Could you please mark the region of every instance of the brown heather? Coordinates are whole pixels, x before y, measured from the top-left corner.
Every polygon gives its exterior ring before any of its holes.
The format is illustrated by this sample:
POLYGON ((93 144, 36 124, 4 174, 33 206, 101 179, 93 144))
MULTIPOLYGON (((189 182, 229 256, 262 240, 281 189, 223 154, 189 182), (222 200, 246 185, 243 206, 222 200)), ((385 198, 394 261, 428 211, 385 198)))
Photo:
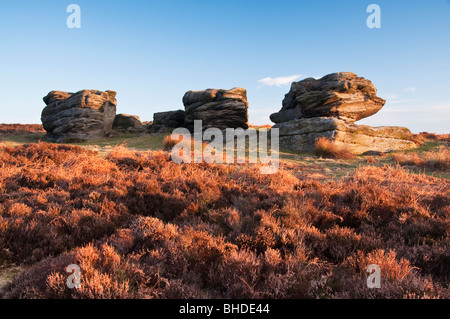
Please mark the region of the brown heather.
POLYGON ((444 179, 412 174, 401 168, 364 166, 339 181, 321 181, 302 175, 300 166, 282 163, 280 171, 272 175, 260 175, 258 167, 249 165, 174 164, 166 152, 135 152, 117 147, 104 159, 94 152, 77 147, 41 143, 0 149, 0 266, 9 263, 24 265, 24 270, 2 292, 2 298, 449 298, 450 265, 450 182, 444 179), (82 272, 82 289, 67 289, 65 268, 70 264, 80 265, 82 272), (369 264, 378 264, 382 272, 382 289, 367 289, 366 269, 369 264))
POLYGON ((394 155, 393 160, 402 166, 415 166, 423 168, 428 168, 434 170, 450 170, 450 149, 442 145, 439 149, 421 153, 408 153, 410 154, 401 153, 394 155))
POLYGON ((45 131, 42 125, 38 124, 0 124, 0 134, 6 135, 13 134, 15 135, 20 134, 40 133, 44 133, 45 131))
POLYGON ((316 139, 315 145, 315 149, 316 155, 322 157, 326 158, 341 159, 352 159, 356 157, 347 149, 343 147, 339 146, 333 141, 324 137, 316 139))
MULTIPOLYGON (((163 149, 166 151, 171 152, 174 146, 180 143, 181 143, 180 146, 182 146, 186 149, 191 149, 191 159, 193 163, 194 155, 194 149, 196 141, 193 137, 181 136, 176 139, 172 139, 172 135, 168 135, 164 137, 163 142, 163 149)), ((203 151, 208 144, 209 143, 201 141, 201 147, 203 151)), ((187 154, 182 154, 184 153, 180 151, 178 155, 182 156, 187 154)))
POLYGON ((413 135, 413 139, 416 143, 421 144, 431 141, 438 141, 445 142, 448 146, 450 142, 450 134, 437 134, 425 132, 421 132, 421 133, 413 135))
POLYGON ((181 137, 177 139, 172 139, 171 135, 166 135, 168 136, 165 136, 163 141, 164 149, 167 151, 171 151, 174 146, 182 141, 182 137, 181 137))

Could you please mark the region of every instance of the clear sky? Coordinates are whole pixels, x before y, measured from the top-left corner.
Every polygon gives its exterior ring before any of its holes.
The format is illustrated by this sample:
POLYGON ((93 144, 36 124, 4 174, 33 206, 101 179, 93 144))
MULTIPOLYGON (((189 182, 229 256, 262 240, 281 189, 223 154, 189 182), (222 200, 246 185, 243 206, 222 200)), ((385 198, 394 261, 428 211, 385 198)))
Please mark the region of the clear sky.
POLYGON ((241 86, 248 90, 250 124, 270 124, 268 116, 280 109, 283 96, 289 91, 290 81, 310 77, 320 77, 333 72, 350 71, 371 80, 378 89, 378 95, 387 100, 385 107, 375 115, 358 123, 377 126, 386 125, 408 126, 413 132, 425 131, 450 134, 450 0, 341 0, 226 0, 161 0, 157 1, 55 0, 34 1, 0 0, 0 86, 1 102, 0 123, 40 123, 40 114, 44 106, 42 99, 50 90, 77 91, 83 89, 114 90, 118 92, 118 113, 137 114, 144 120, 152 120, 154 112, 183 109, 182 98, 186 91, 241 86), (381 29, 368 29, 366 7, 373 3, 381 7, 381 29), (69 29, 65 23, 69 14, 65 9, 72 3, 81 7, 81 29, 69 29))

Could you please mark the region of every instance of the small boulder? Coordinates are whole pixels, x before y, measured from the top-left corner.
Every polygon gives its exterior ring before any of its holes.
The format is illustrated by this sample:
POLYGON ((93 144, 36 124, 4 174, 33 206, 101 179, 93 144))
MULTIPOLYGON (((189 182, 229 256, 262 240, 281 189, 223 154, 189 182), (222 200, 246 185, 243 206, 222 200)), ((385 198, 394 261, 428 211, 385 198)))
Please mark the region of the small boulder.
POLYGON ((371 151, 367 151, 361 154, 361 155, 366 156, 384 156, 385 154, 390 152, 389 150, 385 152, 376 151, 370 150, 371 151))
POLYGON ((113 129, 117 131, 126 132, 134 132, 143 131, 144 127, 141 121, 140 120, 139 116, 134 115, 122 114, 118 114, 115 118, 113 125, 113 129))

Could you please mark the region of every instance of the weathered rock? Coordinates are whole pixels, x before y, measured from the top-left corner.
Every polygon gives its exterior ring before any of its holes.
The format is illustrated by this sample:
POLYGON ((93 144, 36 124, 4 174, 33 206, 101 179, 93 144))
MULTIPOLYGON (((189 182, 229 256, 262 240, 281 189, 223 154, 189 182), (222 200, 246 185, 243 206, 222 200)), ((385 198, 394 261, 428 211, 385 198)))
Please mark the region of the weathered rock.
POLYGON ((186 114, 185 121, 185 126, 192 131, 194 127, 194 120, 202 120, 203 130, 212 127, 221 129, 232 128, 239 128, 248 129, 248 112, 247 91, 243 88, 234 88, 230 90, 209 89, 202 91, 189 91, 184 95, 183 100, 186 114))
POLYGON ((50 92, 43 100, 47 105, 43 110, 41 118, 44 128, 47 132, 49 137, 56 141, 79 140, 83 140, 100 138, 112 132, 112 128, 116 113, 116 92, 112 91, 83 90, 76 93, 72 93, 57 91, 50 92))
POLYGON ((324 117, 336 117, 351 122, 357 121, 370 116, 378 112, 384 105, 386 101, 375 95, 378 93, 372 82, 351 72, 342 72, 327 75, 320 79, 308 78, 301 81, 292 83, 291 89, 286 95, 283 101, 283 107, 278 113, 274 113, 270 117, 273 122, 280 123, 301 118, 324 117))
POLYGON ((139 116, 134 115, 122 114, 118 114, 115 118, 113 125, 113 129, 117 131, 128 132, 135 132, 144 131, 145 129, 141 121, 140 120, 139 116))
POLYGON ((373 127, 365 125, 358 125, 344 121, 340 119, 329 117, 318 117, 314 118, 303 118, 281 123, 274 125, 274 128, 279 128, 280 144, 281 148, 296 152, 303 152, 307 151, 311 152, 315 150, 315 141, 322 136, 334 140, 337 146, 344 146, 349 149, 352 153, 359 154, 369 151, 387 152, 397 150, 408 149, 416 147, 416 144, 411 140, 413 136, 409 129, 402 127, 382 126, 384 127, 373 127))
POLYGON ((185 112, 182 110, 178 110, 174 111, 170 111, 154 113, 153 118, 153 124, 149 125, 148 130, 152 133, 156 132, 161 133, 163 132, 168 133, 172 131, 177 128, 184 127, 185 116, 185 112))
POLYGON ((185 112, 182 110, 178 110, 176 111, 171 111, 155 113, 154 115, 154 119, 153 124, 170 128, 176 128, 181 127, 184 125, 185 117, 185 112))
POLYGON ((318 138, 323 137, 333 140, 337 146, 344 146, 353 153, 358 154, 369 152, 385 152, 413 148, 417 146, 412 140, 412 134, 407 128, 399 127, 372 127, 364 125, 356 125, 354 122, 370 116, 378 112, 384 106, 385 101, 376 95, 377 91, 372 82, 349 72, 330 74, 318 80, 311 78, 292 83, 291 89, 284 99, 282 109, 277 113, 271 114, 271 120, 277 124, 273 128, 280 128, 280 148, 296 152, 315 151, 315 143, 318 138))

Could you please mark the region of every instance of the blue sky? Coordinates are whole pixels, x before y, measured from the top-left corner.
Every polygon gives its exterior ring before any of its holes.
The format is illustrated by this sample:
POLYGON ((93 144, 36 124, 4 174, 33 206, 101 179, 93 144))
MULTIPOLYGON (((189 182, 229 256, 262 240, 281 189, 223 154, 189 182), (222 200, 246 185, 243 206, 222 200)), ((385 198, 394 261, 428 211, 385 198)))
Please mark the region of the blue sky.
POLYGON ((449 134, 450 109, 450 0, 409 1, 319 0, 314 1, 288 0, 267 1, 259 0, 196 0, 162 1, 50 0, 40 1, 0 0, 0 84, 1 104, 0 123, 39 123, 43 104, 42 97, 52 90, 75 91, 82 89, 114 90, 118 92, 118 112, 139 115, 142 120, 152 120, 154 112, 183 109, 182 98, 186 91, 217 88, 245 87, 248 92, 250 120, 252 124, 270 123, 268 116, 280 109, 283 96, 289 91, 290 81, 307 77, 319 77, 333 72, 352 71, 371 80, 378 89, 378 95, 387 100, 385 107, 377 114, 358 123, 377 126, 386 125, 408 126, 413 132, 425 131, 449 134), (67 6, 73 3, 81 7, 81 29, 70 29, 66 27, 67 6), (369 29, 366 24, 368 5, 373 3, 381 7, 381 29, 369 29))

